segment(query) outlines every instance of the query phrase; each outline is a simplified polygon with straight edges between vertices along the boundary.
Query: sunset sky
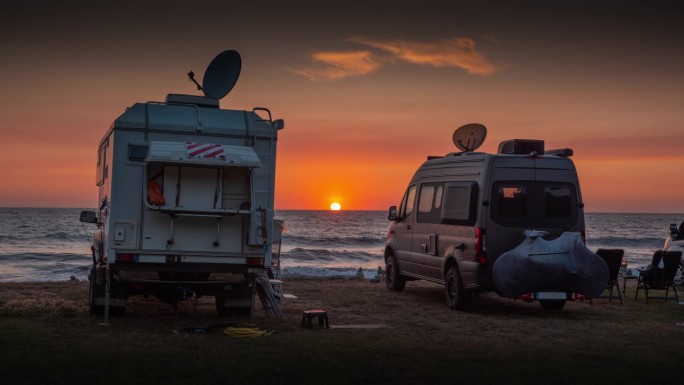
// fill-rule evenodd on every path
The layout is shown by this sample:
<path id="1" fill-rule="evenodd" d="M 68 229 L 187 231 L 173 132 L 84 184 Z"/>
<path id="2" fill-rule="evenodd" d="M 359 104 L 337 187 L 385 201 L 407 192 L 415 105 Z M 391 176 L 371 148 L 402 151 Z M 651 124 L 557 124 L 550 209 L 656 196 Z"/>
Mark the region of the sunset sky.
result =
<path id="1" fill-rule="evenodd" d="M 345 210 L 381 210 L 398 203 L 413 172 L 430 155 L 441 155 L 455 150 L 450 138 L 455 128 L 474 121 L 488 126 L 488 138 L 481 150 L 495 152 L 500 141 L 513 138 L 545 139 L 547 148 L 573 147 L 587 212 L 684 212 L 684 69 L 684 13 L 676 1 L 415 1 L 410 7 L 401 1 L 261 1 L 249 6 L 235 1 L 131 1 L 97 2 L 90 1 L 26 2 L 5 7 L 0 15 L 0 126 L 0 207 L 94 207 L 98 196 L 94 180 L 97 143 L 116 117 L 135 102 L 162 101 L 167 93 L 198 93 L 185 74 L 192 69 L 200 79 L 211 58 L 225 49 L 239 50 L 243 61 L 242 74 L 232 92 L 221 101 L 222 108 L 245 109 L 267 107 L 287 124 L 279 139 L 276 193 L 276 209 L 327 209 L 334 200 Z"/>

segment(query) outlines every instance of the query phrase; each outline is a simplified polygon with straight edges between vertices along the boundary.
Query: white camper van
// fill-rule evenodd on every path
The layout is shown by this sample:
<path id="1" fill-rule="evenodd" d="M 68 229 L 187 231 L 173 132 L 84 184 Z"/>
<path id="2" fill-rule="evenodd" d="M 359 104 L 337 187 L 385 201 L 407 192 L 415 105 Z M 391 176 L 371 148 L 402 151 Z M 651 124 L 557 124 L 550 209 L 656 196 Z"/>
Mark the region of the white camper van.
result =
<path id="1" fill-rule="evenodd" d="M 269 110 L 260 107 L 250 111 L 221 109 L 218 101 L 232 89 L 240 73 L 241 60 L 238 52 L 230 50 L 219 54 L 207 68 L 202 85 L 204 96 L 169 94 L 164 102 L 135 103 L 117 118 L 101 140 L 98 148 L 96 182 L 99 189 L 98 212 L 82 212 L 80 221 L 98 224 L 94 237 L 90 305 L 91 313 L 123 312 L 129 294 L 153 295 L 171 304 L 188 296 L 214 295 L 219 314 L 230 313 L 250 314 L 255 276 L 263 274 L 271 267 L 274 241 L 280 236 L 274 233 L 274 185 L 278 131 L 284 127 L 283 120 L 273 120 Z"/>
<path id="2" fill-rule="evenodd" d="M 482 143 L 486 135 L 486 128 L 478 123 L 461 127 L 454 135 L 454 142 L 463 151 L 428 158 L 418 169 L 409 184 L 399 207 L 392 206 L 389 211 L 390 224 L 384 253 L 386 265 L 386 283 L 389 290 L 403 291 L 406 281 L 420 279 L 444 285 L 447 303 L 451 308 L 466 309 L 475 293 L 497 289 L 491 278 L 493 264 L 502 254 L 516 247 L 525 239 L 524 230 L 532 229 L 556 233 L 568 231 L 581 233 L 584 239 L 585 224 L 579 182 L 575 166 L 570 158 L 573 150 L 567 149 L 545 151 L 543 140 L 512 140 L 501 143 L 497 154 L 474 152 Z M 565 304 L 565 293 L 561 293 L 561 297 L 540 301 L 543 307 L 558 308 Z"/>

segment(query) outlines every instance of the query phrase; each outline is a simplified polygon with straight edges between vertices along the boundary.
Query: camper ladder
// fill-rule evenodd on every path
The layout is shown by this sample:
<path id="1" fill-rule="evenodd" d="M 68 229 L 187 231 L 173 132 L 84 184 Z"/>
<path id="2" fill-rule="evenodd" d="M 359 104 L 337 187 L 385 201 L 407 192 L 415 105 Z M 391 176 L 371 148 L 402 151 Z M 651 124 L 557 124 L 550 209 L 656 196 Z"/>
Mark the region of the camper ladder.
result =
<path id="1" fill-rule="evenodd" d="M 279 302 L 270 280 L 265 271 L 258 271 L 255 273 L 256 281 L 256 289 L 263 307 L 268 316 L 273 316 L 278 319 L 282 319 L 283 317 Z"/>

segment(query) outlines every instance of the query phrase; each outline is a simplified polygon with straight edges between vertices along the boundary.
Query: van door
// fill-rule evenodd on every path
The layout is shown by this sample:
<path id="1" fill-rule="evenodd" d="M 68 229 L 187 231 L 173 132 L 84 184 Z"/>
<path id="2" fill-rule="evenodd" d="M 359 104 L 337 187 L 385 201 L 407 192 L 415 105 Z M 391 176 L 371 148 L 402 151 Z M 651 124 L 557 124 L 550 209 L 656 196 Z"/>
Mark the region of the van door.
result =
<path id="1" fill-rule="evenodd" d="M 581 200 L 578 177 L 573 164 L 568 158 L 549 158 L 545 157 L 535 159 L 536 201 L 536 229 L 555 233 L 570 231 L 581 233 L 584 229 L 583 211 L 581 207 Z"/>
<path id="2" fill-rule="evenodd" d="M 413 244 L 414 208 L 417 188 L 416 185 L 410 185 L 401 204 L 399 211 L 399 219 L 396 224 L 395 230 L 396 242 L 396 257 L 398 261 L 400 270 L 404 272 L 414 273 L 411 261 L 411 257 Z"/>
<path id="3" fill-rule="evenodd" d="M 527 157 L 497 157 L 493 164 L 490 181 L 490 190 L 489 194 L 490 206 L 486 230 L 486 252 L 490 270 L 500 255 L 514 248 L 522 242 L 525 238 L 523 231 L 536 228 L 535 217 L 535 168 L 534 159 Z"/>
<path id="4" fill-rule="evenodd" d="M 413 231 L 413 246 L 412 263 L 414 266 L 416 274 L 426 277 L 441 281 L 443 278 L 443 257 L 438 254 L 437 245 L 438 234 L 441 221 L 441 205 L 443 200 L 444 190 L 444 182 L 438 183 L 422 183 L 419 188 L 416 209 Z"/>

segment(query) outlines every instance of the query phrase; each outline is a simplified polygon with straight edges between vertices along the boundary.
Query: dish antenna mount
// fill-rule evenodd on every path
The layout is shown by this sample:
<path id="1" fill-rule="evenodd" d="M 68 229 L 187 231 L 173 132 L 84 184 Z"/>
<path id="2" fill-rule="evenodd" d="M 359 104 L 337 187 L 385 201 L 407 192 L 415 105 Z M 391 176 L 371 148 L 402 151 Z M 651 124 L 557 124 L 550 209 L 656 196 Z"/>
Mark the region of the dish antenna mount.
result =
<path id="1" fill-rule="evenodd" d="M 201 85 L 195 80 L 193 70 L 187 74 L 189 78 L 206 97 L 214 99 L 221 99 L 227 95 L 232 89 L 236 83 L 240 75 L 241 69 L 241 58 L 238 52 L 234 50 L 227 50 L 222 52 L 211 61 L 206 70 Z"/>
<path id="2" fill-rule="evenodd" d="M 472 152 L 480 147 L 483 143 L 486 137 L 487 131 L 484 125 L 476 123 L 472 123 L 461 126 L 453 132 L 453 142 L 455 146 L 464 152 Z"/>

